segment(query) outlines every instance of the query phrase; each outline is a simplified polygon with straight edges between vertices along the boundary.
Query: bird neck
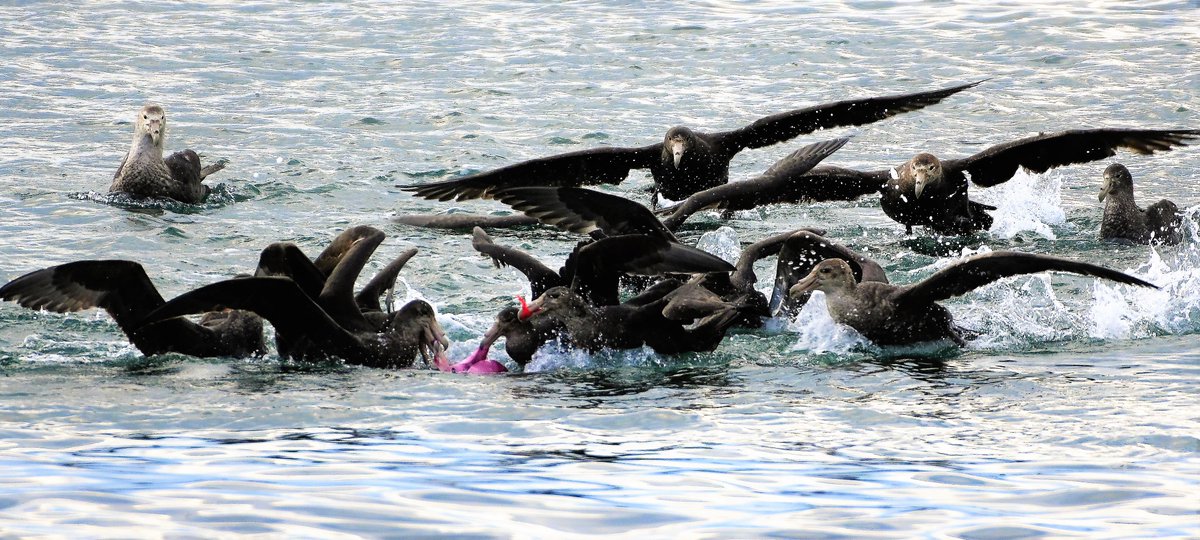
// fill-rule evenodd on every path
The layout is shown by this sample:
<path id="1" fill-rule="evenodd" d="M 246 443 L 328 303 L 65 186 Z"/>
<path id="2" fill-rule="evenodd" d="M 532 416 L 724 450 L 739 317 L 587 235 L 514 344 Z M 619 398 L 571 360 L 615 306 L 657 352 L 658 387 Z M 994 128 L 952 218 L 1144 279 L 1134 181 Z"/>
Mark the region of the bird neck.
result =
<path id="1" fill-rule="evenodd" d="M 566 316 L 562 318 L 564 324 L 571 335 L 593 335 L 598 329 L 599 313 L 584 302 L 580 301 L 572 304 L 566 307 Z"/>
<path id="2" fill-rule="evenodd" d="M 1132 191 L 1118 191 L 1120 192 L 1110 193 L 1105 197 L 1105 212 L 1127 212 L 1139 210 Z"/>
<path id="3" fill-rule="evenodd" d="M 135 160 L 142 160 L 149 159 L 159 161 L 163 161 L 163 149 L 162 145 L 156 145 L 150 135 L 142 132 L 137 132 L 133 138 L 129 152 L 130 159 Z M 160 138 L 160 143 L 164 141 Z"/>
<path id="4" fill-rule="evenodd" d="M 848 283 L 840 283 L 823 291 L 826 296 L 826 300 L 828 304 L 843 303 L 854 298 L 857 287 L 857 283 L 852 281 Z"/>

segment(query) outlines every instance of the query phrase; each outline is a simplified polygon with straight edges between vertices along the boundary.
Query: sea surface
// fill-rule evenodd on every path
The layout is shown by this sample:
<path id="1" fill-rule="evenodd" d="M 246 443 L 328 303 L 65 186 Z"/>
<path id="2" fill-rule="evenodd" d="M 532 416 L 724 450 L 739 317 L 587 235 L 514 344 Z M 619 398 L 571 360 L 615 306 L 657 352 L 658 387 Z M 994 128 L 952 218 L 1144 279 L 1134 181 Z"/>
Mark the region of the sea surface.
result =
<path id="1" fill-rule="evenodd" d="M 684 241 L 728 252 L 773 233 L 812 225 L 880 261 L 896 284 L 917 281 L 965 254 L 1004 249 L 1054 254 L 1124 269 L 1163 288 L 1137 290 L 1073 276 L 1037 275 L 1005 280 L 946 303 L 959 322 L 980 334 L 968 347 L 876 348 L 830 320 L 818 296 L 794 321 L 771 321 L 764 330 L 735 332 L 713 353 L 666 357 L 644 350 L 588 355 L 547 346 L 525 374 L 473 378 L 424 369 L 384 370 L 282 361 L 274 352 L 258 358 L 143 357 L 102 310 L 63 315 L 0 304 L 0 538 L 216 538 L 495 537 L 1190 538 L 1200 531 L 1200 145 L 1153 156 L 1130 155 L 1016 178 L 972 195 L 999 208 L 993 230 L 961 239 L 909 234 L 881 213 L 876 199 L 757 209 L 726 219 L 706 211 L 680 232 Z M 363 279 L 407 247 L 421 250 L 401 275 L 396 301 L 421 297 L 435 305 L 460 358 L 473 349 L 495 313 L 529 288 L 522 276 L 478 257 L 465 233 L 415 229 L 392 221 L 407 213 L 510 212 L 494 201 L 440 203 L 414 199 L 399 188 L 577 149 L 654 144 L 674 124 L 706 130 L 734 129 L 768 114 L 834 100 L 926 90 L 988 79 L 936 106 L 864 127 L 823 131 L 736 156 L 730 177 L 748 179 L 803 144 L 850 134 L 853 140 L 826 162 L 868 170 L 891 168 L 923 150 L 954 159 L 1036 132 L 1095 127 L 1200 128 L 1200 2 L 1186 1 L 509 2 L 5 2 L 0 14 L 0 283 L 40 268 L 86 258 L 138 260 L 166 297 L 252 269 L 269 242 L 292 241 L 313 255 L 346 226 L 369 223 L 389 234 Z M 168 151 L 192 148 L 229 166 L 209 179 L 216 192 L 204 205 L 138 202 L 105 193 L 131 137 L 133 116 L 145 102 L 168 110 Z M 1188 238 L 1181 246 L 1156 248 L 1098 241 L 1100 172 L 1115 160 L 1131 169 L 1143 205 L 1169 197 L 1188 213 Z M 492 230 L 497 242 L 526 248 L 555 266 L 578 239 L 559 230 Z M 623 184 L 603 188 L 646 202 L 647 173 L 636 171 Z M 762 263 L 759 284 L 770 284 L 774 266 Z"/>

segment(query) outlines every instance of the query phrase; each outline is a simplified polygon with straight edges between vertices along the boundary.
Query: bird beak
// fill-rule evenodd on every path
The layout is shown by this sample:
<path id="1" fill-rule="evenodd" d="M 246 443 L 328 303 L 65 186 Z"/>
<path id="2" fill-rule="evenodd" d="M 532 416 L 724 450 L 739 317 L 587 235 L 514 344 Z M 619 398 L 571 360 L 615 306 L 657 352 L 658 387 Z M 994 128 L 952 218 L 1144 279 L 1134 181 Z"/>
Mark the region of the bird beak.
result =
<path id="1" fill-rule="evenodd" d="M 496 340 L 502 335 L 501 332 L 500 322 L 496 321 L 489 330 L 486 331 L 479 346 L 480 349 L 489 349 Z"/>
<path id="2" fill-rule="evenodd" d="M 1098 197 L 1100 202 L 1104 201 L 1107 195 L 1107 191 L 1106 189 L 1102 189 L 1099 193 Z"/>
<path id="3" fill-rule="evenodd" d="M 671 148 L 673 156 L 673 161 L 675 169 L 679 169 L 680 162 L 684 152 L 684 145 L 683 141 L 673 141 L 671 144 Z"/>
<path id="4" fill-rule="evenodd" d="M 536 313 L 542 311 L 542 301 L 541 297 L 528 304 L 525 299 L 521 296 L 516 296 L 521 305 L 521 308 L 518 316 L 519 320 L 523 321 L 527 320 Z"/>
<path id="5" fill-rule="evenodd" d="M 157 119 L 155 120 L 149 120 L 147 127 L 147 131 L 155 145 L 160 145 L 162 140 L 162 121 Z"/>
<path id="6" fill-rule="evenodd" d="M 450 346 L 450 342 L 439 322 L 434 318 L 425 330 L 425 338 L 431 343 L 435 343 L 440 344 L 443 348 L 447 348 Z"/>
<path id="7" fill-rule="evenodd" d="M 925 171 L 917 171 L 914 173 L 915 179 L 915 194 L 916 198 L 920 198 L 922 192 L 924 188 L 927 181 L 928 176 Z"/>
<path id="8" fill-rule="evenodd" d="M 794 299 L 817 288 L 818 280 L 817 276 L 814 272 L 799 281 L 790 288 L 788 293 L 790 297 Z"/>

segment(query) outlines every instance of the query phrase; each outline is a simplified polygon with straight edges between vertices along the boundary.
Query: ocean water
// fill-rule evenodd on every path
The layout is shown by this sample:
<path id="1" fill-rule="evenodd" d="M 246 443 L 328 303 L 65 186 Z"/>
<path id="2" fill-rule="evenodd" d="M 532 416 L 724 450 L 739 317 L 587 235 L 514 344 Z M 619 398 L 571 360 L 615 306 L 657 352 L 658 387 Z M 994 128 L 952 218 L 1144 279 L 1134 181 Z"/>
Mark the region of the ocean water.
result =
<path id="1" fill-rule="evenodd" d="M 547 347 L 524 374 L 469 378 L 419 369 L 392 371 L 283 362 L 273 353 L 260 358 L 141 357 L 102 311 L 63 315 L 0 304 L 0 536 L 17 538 L 296 537 L 639 537 L 1104 538 L 1200 536 L 1200 247 L 1200 147 L 1154 156 L 1129 155 L 1017 178 L 973 196 L 998 207 L 994 230 L 958 240 L 906 235 L 872 200 L 757 209 L 724 221 L 711 212 L 694 217 L 680 237 L 727 250 L 781 231 L 812 225 L 880 261 L 897 284 L 921 279 L 961 255 L 1005 248 L 1105 263 L 1154 281 L 1161 290 L 1136 290 L 1072 276 L 1040 275 L 1005 280 L 945 304 L 980 337 L 966 348 L 878 349 L 828 319 L 819 297 L 792 321 L 772 321 L 765 330 L 735 332 L 713 353 L 663 357 L 644 350 L 588 355 Z M 371 224 L 389 233 L 367 275 L 407 247 L 421 249 L 402 274 L 399 296 L 433 302 L 460 358 L 473 348 L 495 312 L 529 287 L 512 269 L 497 270 L 471 250 L 467 234 L 414 229 L 392 221 L 400 214 L 459 211 L 504 214 L 508 209 L 490 202 L 438 203 L 414 199 L 394 186 L 443 179 L 549 154 L 592 147 L 650 145 L 672 125 L 728 130 L 777 111 L 845 98 L 917 91 L 983 79 L 989 81 L 933 107 L 863 127 L 820 132 L 736 157 L 730 176 L 747 179 L 804 143 L 854 135 L 828 163 L 873 170 L 897 165 L 921 150 L 956 158 L 1035 132 L 1091 127 L 1200 128 L 1200 4 L 1194 1 L 1108 2 L 877 2 L 322 3 L 6 4 L 0 13 L 0 281 L 72 259 L 121 258 L 139 261 L 166 297 L 251 269 L 262 246 L 286 239 L 313 253 L 350 224 Z M 229 166 L 209 180 L 217 192 L 203 205 L 133 203 L 104 193 L 129 142 L 135 112 L 150 101 L 168 110 L 168 150 L 192 148 Z M 1143 205 L 1166 196 L 1188 210 L 1191 231 L 1181 246 L 1154 248 L 1097 241 L 1100 173 L 1113 160 L 1130 167 Z M 557 263 L 575 243 L 570 234 L 530 227 L 492 235 Z M 644 200 L 648 177 L 637 171 L 612 191 Z"/>

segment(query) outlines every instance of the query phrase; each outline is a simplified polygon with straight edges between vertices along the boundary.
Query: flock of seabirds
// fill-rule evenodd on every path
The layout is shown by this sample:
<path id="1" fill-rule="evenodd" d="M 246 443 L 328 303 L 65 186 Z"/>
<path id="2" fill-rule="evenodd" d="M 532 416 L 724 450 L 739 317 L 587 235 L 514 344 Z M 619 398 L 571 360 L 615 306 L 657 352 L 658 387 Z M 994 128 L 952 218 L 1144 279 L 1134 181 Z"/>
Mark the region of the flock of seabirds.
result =
<path id="1" fill-rule="evenodd" d="M 971 331 L 956 326 L 949 311 L 938 303 L 1009 276 L 1050 271 L 1071 272 L 1144 287 L 1156 285 L 1103 266 L 1039 254 L 999 251 L 960 259 L 918 283 L 892 285 L 881 265 L 810 228 L 780 233 L 745 246 L 735 265 L 682 242 L 672 233 L 692 214 L 708 208 L 729 212 L 771 204 L 850 200 L 877 193 L 884 213 L 911 231 L 918 226 L 943 235 L 960 235 L 990 228 L 994 207 L 969 200 L 968 186 L 990 187 L 1007 181 L 1021 168 L 1035 172 L 1112 157 L 1119 149 L 1144 154 L 1168 151 L 1200 137 L 1197 129 L 1084 129 L 1045 133 L 992 146 L 971 156 L 947 160 L 922 152 L 895 168 L 866 172 L 821 163 L 848 142 L 844 137 L 800 147 L 756 177 L 729 183 L 729 163 L 742 149 L 773 145 L 826 128 L 862 125 L 932 106 L 983 81 L 930 91 L 834 102 L 771 115 L 731 131 L 701 132 L 680 126 L 669 129 L 661 142 L 638 148 L 602 147 L 544 157 L 448 180 L 403 187 L 418 197 L 439 200 L 493 199 L 522 212 L 523 216 L 407 215 L 396 220 L 423 227 L 473 230 L 473 249 L 528 276 L 533 300 L 500 311 L 473 355 L 455 364 L 446 355 L 449 342 L 430 303 L 417 299 L 395 310 L 380 303 L 417 249 L 400 254 L 359 290 L 354 289 L 358 276 L 386 235 L 365 224 L 343 231 L 314 259 L 287 241 L 266 246 L 253 273 L 210 284 L 165 301 L 137 261 L 83 260 L 34 271 L 0 287 L 0 298 L 33 309 L 68 312 L 98 307 L 106 310 L 141 353 L 240 357 L 266 353 L 263 319 L 273 324 L 278 355 L 299 360 L 339 359 L 347 363 L 382 368 L 412 367 L 420 356 L 426 364 L 448 372 L 489 373 L 508 371 L 487 353 L 502 336 L 507 355 L 523 368 L 541 346 L 551 341 L 588 351 L 649 347 L 663 355 L 714 350 L 731 327 L 759 327 L 766 318 L 794 316 L 815 290 L 824 292 L 830 316 L 881 346 L 946 340 L 964 346 Z M 146 105 L 137 114 L 132 142 L 109 191 L 199 204 L 210 192 L 202 181 L 225 163 L 202 166 L 198 153 L 188 149 L 163 158 L 167 116 L 159 105 Z M 1131 174 L 1122 164 L 1111 164 L 1104 172 L 1099 198 L 1105 204 L 1100 237 L 1131 242 L 1173 244 L 1182 241 L 1181 216 L 1175 204 L 1165 199 L 1142 210 L 1135 202 Z M 521 250 L 495 243 L 482 227 L 504 227 L 540 223 L 585 235 L 558 270 Z M 580 186 L 621 183 L 633 169 L 649 169 L 653 182 L 651 208 L 623 197 Z M 756 289 L 755 262 L 770 257 L 777 258 L 775 282 L 770 297 Z M 659 196 L 682 202 L 659 209 Z"/>

